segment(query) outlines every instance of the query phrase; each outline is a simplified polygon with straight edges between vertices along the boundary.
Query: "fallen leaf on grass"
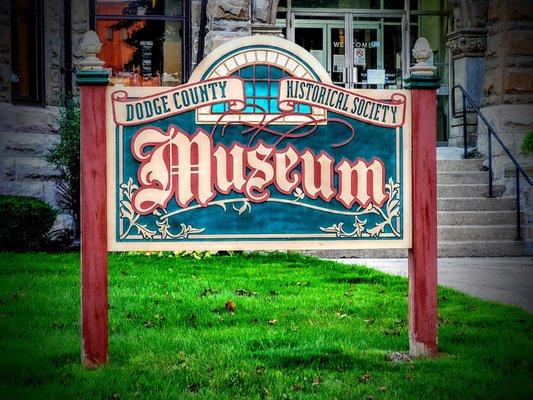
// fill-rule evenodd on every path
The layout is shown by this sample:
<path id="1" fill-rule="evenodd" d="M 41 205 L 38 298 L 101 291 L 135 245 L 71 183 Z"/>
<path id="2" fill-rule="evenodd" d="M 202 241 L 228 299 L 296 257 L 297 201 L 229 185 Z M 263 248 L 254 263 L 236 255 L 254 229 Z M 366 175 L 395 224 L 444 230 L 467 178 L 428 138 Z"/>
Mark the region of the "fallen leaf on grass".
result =
<path id="1" fill-rule="evenodd" d="M 321 381 L 320 377 L 314 377 L 311 385 L 314 386 L 318 386 L 321 382 Z"/>
<path id="2" fill-rule="evenodd" d="M 258 296 L 258 293 L 253 291 L 250 291 L 246 289 L 237 289 L 233 292 L 238 296 L 244 296 L 251 297 Z"/>
<path id="3" fill-rule="evenodd" d="M 236 311 L 236 304 L 235 302 L 231 300 L 227 300 L 225 304 L 225 307 L 227 311 L 232 313 Z"/>
<path id="4" fill-rule="evenodd" d="M 368 372 L 367 372 L 359 378 L 359 381 L 363 383 L 365 383 L 369 382 L 372 378 L 371 374 Z"/>
<path id="5" fill-rule="evenodd" d="M 219 291 L 218 289 L 208 288 L 204 288 L 202 292 L 198 295 L 201 297 L 205 297 L 210 295 L 214 295 L 219 293 Z"/>
<path id="6" fill-rule="evenodd" d="M 379 389 L 379 391 L 384 392 L 385 392 L 389 389 L 385 386 L 381 386 Z"/>
<path id="7" fill-rule="evenodd" d="M 343 310 L 340 310 L 334 314 L 341 319 L 343 319 L 349 316 L 347 315 L 349 314 L 344 313 Z"/>

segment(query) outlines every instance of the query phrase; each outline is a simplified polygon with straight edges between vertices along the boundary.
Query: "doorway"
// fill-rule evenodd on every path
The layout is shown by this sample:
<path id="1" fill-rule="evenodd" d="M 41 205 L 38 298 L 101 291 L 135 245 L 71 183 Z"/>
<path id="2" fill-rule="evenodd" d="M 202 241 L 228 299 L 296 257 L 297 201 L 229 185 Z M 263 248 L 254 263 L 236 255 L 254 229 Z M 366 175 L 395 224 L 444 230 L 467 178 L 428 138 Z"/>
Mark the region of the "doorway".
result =
<path id="1" fill-rule="evenodd" d="M 314 13 L 308 15 L 304 12 L 293 13 L 290 27 L 287 31 L 287 37 L 313 54 L 329 73 L 332 80 L 335 84 L 349 88 L 381 89 L 386 88 L 393 89 L 401 87 L 401 82 L 404 60 L 408 55 L 404 54 L 402 45 L 407 39 L 407 35 L 401 28 L 404 15 L 398 12 L 394 17 L 375 19 L 353 13 L 325 13 L 319 16 Z"/>

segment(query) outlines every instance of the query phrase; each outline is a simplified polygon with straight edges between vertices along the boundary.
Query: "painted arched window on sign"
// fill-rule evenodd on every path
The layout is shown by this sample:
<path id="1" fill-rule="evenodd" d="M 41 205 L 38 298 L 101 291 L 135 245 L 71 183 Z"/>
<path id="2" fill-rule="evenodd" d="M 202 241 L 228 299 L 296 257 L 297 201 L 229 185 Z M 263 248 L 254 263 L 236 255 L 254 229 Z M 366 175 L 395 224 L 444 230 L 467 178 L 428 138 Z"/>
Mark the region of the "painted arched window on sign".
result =
<path id="1" fill-rule="evenodd" d="M 318 121 L 326 118 L 327 114 L 324 109 L 303 105 L 297 105 L 293 113 L 280 117 L 281 112 L 278 108 L 279 78 L 294 77 L 318 81 L 322 81 L 305 62 L 298 62 L 294 57 L 290 58 L 281 51 L 265 46 L 265 50 L 248 50 L 244 49 L 240 52 L 229 54 L 197 79 L 202 80 L 230 76 L 240 77 L 244 82 L 247 107 L 240 113 L 228 113 L 228 103 L 219 104 L 209 107 L 198 108 L 196 115 L 197 123 L 205 123 L 209 124 L 233 121 L 241 121 L 263 123 L 272 120 L 272 124 L 295 124 L 309 121 L 309 114 Z"/>
<path id="2" fill-rule="evenodd" d="M 280 114 L 277 100 L 279 92 L 279 85 L 278 80 L 287 77 L 295 76 L 278 67 L 267 65 L 252 65 L 240 69 L 231 75 L 239 77 L 244 80 L 245 93 L 247 101 L 247 106 L 244 111 L 246 113 L 265 114 Z M 228 110 L 228 105 L 225 103 L 212 106 L 211 112 L 215 114 L 220 114 Z M 311 113 L 311 107 L 307 105 L 296 105 L 296 112 L 307 113 Z"/>

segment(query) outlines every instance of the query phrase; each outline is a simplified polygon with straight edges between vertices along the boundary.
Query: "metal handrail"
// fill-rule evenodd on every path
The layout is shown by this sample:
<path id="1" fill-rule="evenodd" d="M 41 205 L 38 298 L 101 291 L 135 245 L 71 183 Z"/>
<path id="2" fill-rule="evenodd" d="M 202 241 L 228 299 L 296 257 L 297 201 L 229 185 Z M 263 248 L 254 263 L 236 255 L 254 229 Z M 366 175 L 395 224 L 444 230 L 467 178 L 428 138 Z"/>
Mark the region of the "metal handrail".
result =
<path id="1" fill-rule="evenodd" d="M 533 185 L 533 181 L 528 175 L 495 131 L 491 125 L 483 115 L 472 99 L 461 85 L 455 85 L 452 89 L 452 117 L 457 118 L 462 117 L 463 123 L 464 158 L 468 158 L 467 127 L 467 113 L 475 113 L 487 127 L 488 133 L 487 137 L 488 147 L 488 152 L 487 156 L 488 160 L 489 178 L 489 197 L 493 197 L 493 182 L 492 159 L 492 135 L 495 138 L 515 166 L 516 176 L 516 196 L 515 200 L 516 204 L 516 219 L 517 231 L 516 240 L 522 240 L 520 227 L 521 223 L 520 212 L 520 174 L 524 177 L 526 181 L 529 185 Z M 458 88 L 462 93 L 462 112 L 456 111 L 455 93 Z M 467 100 L 470 104 L 472 110 L 467 110 Z"/>

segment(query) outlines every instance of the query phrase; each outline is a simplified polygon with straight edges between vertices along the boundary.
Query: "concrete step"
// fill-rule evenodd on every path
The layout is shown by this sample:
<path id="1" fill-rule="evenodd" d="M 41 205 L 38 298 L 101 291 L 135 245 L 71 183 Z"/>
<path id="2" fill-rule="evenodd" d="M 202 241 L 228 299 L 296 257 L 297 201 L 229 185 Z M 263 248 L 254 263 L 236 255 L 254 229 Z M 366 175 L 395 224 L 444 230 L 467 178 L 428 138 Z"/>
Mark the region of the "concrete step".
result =
<path id="1" fill-rule="evenodd" d="M 471 171 L 467 172 L 437 172 L 437 185 L 464 184 L 482 184 L 484 183 L 488 185 L 488 171 Z"/>
<path id="2" fill-rule="evenodd" d="M 485 211 L 481 212 L 473 211 L 438 211 L 438 224 L 441 225 L 506 225 L 516 222 L 516 211 Z M 521 223 L 525 222 L 525 215 L 522 211 L 521 216 Z"/>
<path id="3" fill-rule="evenodd" d="M 458 160 L 437 160 L 437 172 L 464 172 L 479 171 L 483 169 L 482 164 L 484 160 L 482 159 L 462 159 Z"/>
<path id="4" fill-rule="evenodd" d="M 438 243 L 438 257 L 493 257 L 516 256 L 521 256 L 525 255 L 525 242 L 521 241 L 507 240 L 488 240 L 486 241 L 442 241 Z M 403 258 L 407 257 L 408 249 L 363 249 L 361 250 L 332 250 L 310 251 L 305 253 L 324 258 Z"/>
<path id="5" fill-rule="evenodd" d="M 449 198 L 472 197 L 488 197 L 488 184 L 465 184 L 461 185 L 457 184 L 450 184 L 448 185 L 437 185 L 437 192 L 438 198 Z M 493 185 L 493 196 L 500 196 L 504 193 L 505 189 L 505 185 Z"/>
<path id="6" fill-rule="evenodd" d="M 438 199 L 438 211 L 509 211 L 515 209 L 515 200 L 512 198 L 485 198 L 481 197 L 477 198 L 476 197 L 472 198 L 465 197 L 463 198 L 446 198 Z"/>
<path id="7" fill-rule="evenodd" d="M 438 243 L 438 257 L 492 257 L 515 256 L 521 256 L 525 255 L 525 244 L 523 241 L 505 240 L 494 240 L 492 241 L 444 241 Z"/>
<path id="8" fill-rule="evenodd" d="M 438 228 L 438 241 L 471 241 L 504 240 L 514 240 L 516 237 L 516 225 L 472 225 L 464 226 L 440 225 Z M 524 233 L 524 229 L 522 229 L 522 237 Z"/>

